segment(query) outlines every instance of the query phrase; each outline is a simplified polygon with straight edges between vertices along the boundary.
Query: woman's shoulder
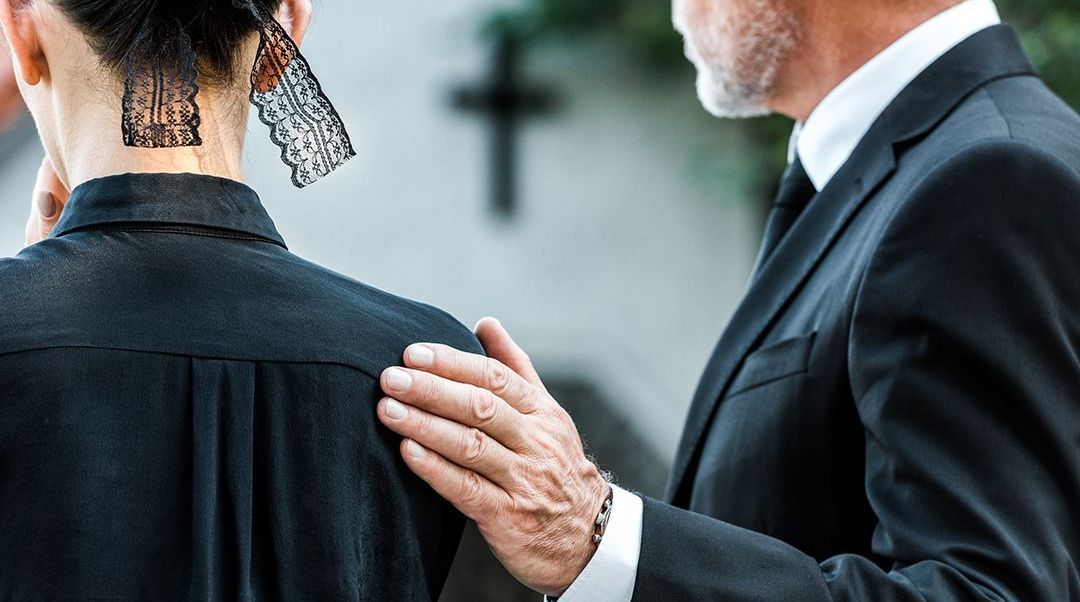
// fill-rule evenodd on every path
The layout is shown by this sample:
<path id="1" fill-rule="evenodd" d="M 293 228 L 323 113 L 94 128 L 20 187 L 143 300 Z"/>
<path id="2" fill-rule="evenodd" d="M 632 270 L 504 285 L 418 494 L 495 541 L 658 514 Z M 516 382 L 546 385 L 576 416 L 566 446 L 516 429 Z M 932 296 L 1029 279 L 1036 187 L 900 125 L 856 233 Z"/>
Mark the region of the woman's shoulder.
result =
<path id="1" fill-rule="evenodd" d="M 203 261 L 180 263 L 157 254 L 142 261 L 87 261 L 95 246 L 80 253 L 72 252 L 73 241 L 46 241 L 10 259 L 0 260 L 0 354 L 45 346 L 86 345 L 175 354 L 273 362 L 330 363 L 350 366 L 376 377 L 384 368 L 401 363 L 404 349 L 415 342 L 441 343 L 476 354 L 483 351 L 472 331 L 452 316 L 437 307 L 387 292 L 281 250 L 220 254 L 213 265 Z"/>
<path id="2" fill-rule="evenodd" d="M 298 258 L 294 268 L 305 272 L 316 285 L 306 289 L 306 303 L 312 310 L 312 317 L 317 327 L 336 339 L 347 344 L 351 342 L 372 350 L 385 350 L 389 353 L 378 364 L 392 365 L 400 362 L 402 353 L 407 346 L 417 342 L 425 342 L 445 344 L 470 353 L 483 353 L 483 349 L 472 331 L 450 313 L 433 305 L 394 294 L 312 262 Z"/>

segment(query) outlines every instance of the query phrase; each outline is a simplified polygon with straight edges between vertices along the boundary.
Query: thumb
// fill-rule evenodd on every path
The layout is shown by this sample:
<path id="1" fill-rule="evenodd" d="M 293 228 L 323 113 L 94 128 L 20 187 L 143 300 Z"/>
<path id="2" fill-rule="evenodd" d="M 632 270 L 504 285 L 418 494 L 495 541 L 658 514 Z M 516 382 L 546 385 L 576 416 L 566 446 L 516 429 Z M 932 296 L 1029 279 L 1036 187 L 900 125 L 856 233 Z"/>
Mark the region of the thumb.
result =
<path id="1" fill-rule="evenodd" d="M 498 360 L 513 370 L 533 385 L 543 388 L 543 384 L 532 363 L 530 358 L 521 347 L 517 345 L 503 326 L 495 317 L 485 317 L 478 322 L 475 328 L 476 335 L 490 358 Z"/>
<path id="2" fill-rule="evenodd" d="M 60 216 L 60 205 L 53 194 L 44 190 L 36 190 L 33 195 L 32 205 L 25 232 L 25 245 L 29 246 L 49 237 Z"/>
<path id="3" fill-rule="evenodd" d="M 34 195 L 35 211 L 39 221 L 39 228 L 42 238 L 47 238 L 59 221 L 69 198 L 69 193 L 59 178 L 50 159 L 45 157 L 38 172 Z"/>
<path id="4" fill-rule="evenodd" d="M 36 206 L 39 219 L 39 226 L 43 235 L 47 236 L 59 220 L 61 213 L 61 206 L 56 197 L 53 193 L 47 190 L 37 190 L 34 194 L 34 201 Z"/>
<path id="5" fill-rule="evenodd" d="M 28 246 L 49 237 L 52 231 L 58 222 L 69 198 L 69 193 L 59 178 L 49 158 L 45 156 L 38 171 L 32 198 L 32 203 L 26 229 L 26 245 Z"/>

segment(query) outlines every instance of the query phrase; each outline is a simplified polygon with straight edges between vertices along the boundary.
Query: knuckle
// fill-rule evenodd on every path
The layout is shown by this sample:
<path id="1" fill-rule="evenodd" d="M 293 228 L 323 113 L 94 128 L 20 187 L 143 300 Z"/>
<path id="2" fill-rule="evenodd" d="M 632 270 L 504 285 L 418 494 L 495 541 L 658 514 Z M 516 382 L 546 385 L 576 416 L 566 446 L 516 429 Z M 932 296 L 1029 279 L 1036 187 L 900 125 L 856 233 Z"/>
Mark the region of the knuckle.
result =
<path id="1" fill-rule="evenodd" d="M 413 431 L 418 438 L 425 438 L 429 434 L 432 428 L 432 422 L 429 416 L 420 412 L 409 412 L 412 417 Z"/>
<path id="2" fill-rule="evenodd" d="M 475 465 L 482 461 L 486 454 L 488 446 L 488 441 L 486 436 L 478 429 L 473 428 L 466 431 L 463 444 L 464 456 L 464 460 L 471 465 Z"/>
<path id="3" fill-rule="evenodd" d="M 416 381 L 414 388 L 419 399 L 423 401 L 432 401 L 436 399 L 438 395 L 438 387 L 436 383 L 432 378 L 422 375 L 417 374 L 413 376 Z"/>
<path id="4" fill-rule="evenodd" d="M 528 383 L 522 383 L 520 392 L 516 405 L 522 413 L 543 416 L 547 415 L 545 411 L 550 404 L 545 393 Z"/>
<path id="5" fill-rule="evenodd" d="M 472 391 L 470 403 L 471 409 L 476 425 L 480 426 L 488 424 L 494 419 L 496 412 L 496 405 L 494 396 L 488 391 L 477 388 Z"/>
<path id="6" fill-rule="evenodd" d="M 546 434 L 544 434 L 537 437 L 534 441 L 535 448 L 539 453 L 540 458 L 547 460 L 558 457 L 559 453 L 562 451 L 562 447 L 556 439 Z"/>
<path id="7" fill-rule="evenodd" d="M 510 380 L 508 370 L 504 365 L 496 361 L 488 361 L 486 371 L 486 382 L 490 390 L 497 393 L 504 391 L 508 385 Z"/>
<path id="8" fill-rule="evenodd" d="M 572 418 L 569 413 L 564 410 L 561 406 L 555 405 L 552 411 L 552 415 L 556 423 L 566 431 L 570 431 L 577 432 L 577 428 Z"/>
<path id="9" fill-rule="evenodd" d="M 534 476 L 530 464 L 528 460 L 520 458 L 509 466 L 507 472 L 514 489 L 519 492 L 525 491 L 530 487 L 534 480 Z"/>
<path id="10" fill-rule="evenodd" d="M 542 405 L 534 395 L 529 394 L 523 395 L 516 405 L 521 413 L 529 415 L 541 415 Z"/>
<path id="11" fill-rule="evenodd" d="M 483 486 L 480 477 L 475 473 L 470 471 L 465 473 L 462 479 L 461 488 L 461 500 L 464 505 L 474 505 L 478 504 L 482 501 L 483 493 Z"/>
<path id="12" fill-rule="evenodd" d="M 524 470 L 528 476 L 527 481 L 527 489 L 523 497 L 536 503 L 537 500 L 546 499 L 550 470 L 543 462 L 532 461 Z"/>

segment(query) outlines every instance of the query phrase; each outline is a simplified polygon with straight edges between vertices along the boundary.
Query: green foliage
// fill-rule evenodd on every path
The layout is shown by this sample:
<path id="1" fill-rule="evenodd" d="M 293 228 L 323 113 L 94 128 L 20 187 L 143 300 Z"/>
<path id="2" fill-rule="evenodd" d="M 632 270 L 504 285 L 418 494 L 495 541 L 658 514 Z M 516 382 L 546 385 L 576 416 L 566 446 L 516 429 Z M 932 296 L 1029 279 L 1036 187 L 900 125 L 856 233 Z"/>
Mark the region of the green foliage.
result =
<path id="1" fill-rule="evenodd" d="M 671 3 L 666 0 L 527 0 L 521 9 L 494 14 L 487 27 L 488 34 L 507 34 L 528 38 L 552 36 L 571 37 L 600 32 L 614 32 L 650 66 L 668 68 L 686 63 L 682 53 L 682 41 L 671 25 Z M 1080 3 L 1075 0 L 996 0 L 1003 17 L 1020 29 L 1026 47 L 1046 81 L 1073 106 L 1080 109 Z"/>
<path id="2" fill-rule="evenodd" d="M 669 0 L 525 0 L 521 9 L 495 14 L 485 27 L 488 35 L 510 35 L 527 41 L 542 38 L 570 39 L 596 33 L 614 34 L 629 52 L 633 53 L 643 65 L 669 74 L 678 69 L 691 69 L 683 54 L 681 37 L 673 30 L 671 22 L 671 4 Z M 1003 18 L 1018 26 L 1026 48 L 1043 77 L 1051 87 L 1076 109 L 1080 110 L 1080 0 L 996 0 Z M 763 196 L 782 168 L 787 139 L 792 122 L 780 116 L 746 122 L 753 138 L 761 142 L 760 147 L 749 153 L 750 166 L 761 174 L 759 182 Z"/>
<path id="3" fill-rule="evenodd" d="M 498 12 L 488 22 L 486 32 L 490 35 L 510 35 L 524 39 L 547 37 L 559 37 L 568 38 L 595 33 L 614 32 L 635 52 L 652 66 L 669 66 L 674 63 L 685 64 L 682 54 L 682 42 L 671 26 L 671 2 L 662 0 L 527 0 L 520 9 Z"/>
<path id="4" fill-rule="evenodd" d="M 1001 12 L 1004 19 L 1015 24 L 1021 31 L 1026 49 L 1046 82 L 1074 108 L 1080 110 L 1080 3 L 1075 0 L 997 0 Z"/>

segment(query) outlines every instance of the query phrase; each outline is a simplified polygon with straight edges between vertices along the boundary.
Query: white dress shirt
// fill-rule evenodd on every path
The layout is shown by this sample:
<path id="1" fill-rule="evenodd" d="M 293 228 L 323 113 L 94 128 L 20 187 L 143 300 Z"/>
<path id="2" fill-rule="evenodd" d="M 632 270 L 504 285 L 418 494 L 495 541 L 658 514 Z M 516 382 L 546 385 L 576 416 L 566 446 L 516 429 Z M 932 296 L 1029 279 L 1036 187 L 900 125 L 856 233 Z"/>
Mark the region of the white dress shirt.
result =
<path id="1" fill-rule="evenodd" d="M 835 88 L 819 103 L 805 123 L 796 124 L 789 147 L 789 164 L 797 154 L 817 191 L 821 191 L 844 164 L 873 124 L 900 92 L 941 56 L 972 35 L 1001 21 L 993 0 L 967 0 L 930 19 L 904 36 L 866 63 Z"/>
<path id="2" fill-rule="evenodd" d="M 1001 22 L 993 0 L 966 0 L 918 26 L 866 63 L 835 88 L 820 102 L 806 122 L 796 125 L 789 147 L 789 162 L 793 162 L 797 154 L 816 189 L 822 191 L 848 159 L 875 121 L 904 88 L 940 57 L 975 33 Z M 629 602 L 633 595 L 641 543 L 643 503 L 636 496 L 616 487 L 609 525 L 605 536 L 592 560 L 559 602 Z"/>

